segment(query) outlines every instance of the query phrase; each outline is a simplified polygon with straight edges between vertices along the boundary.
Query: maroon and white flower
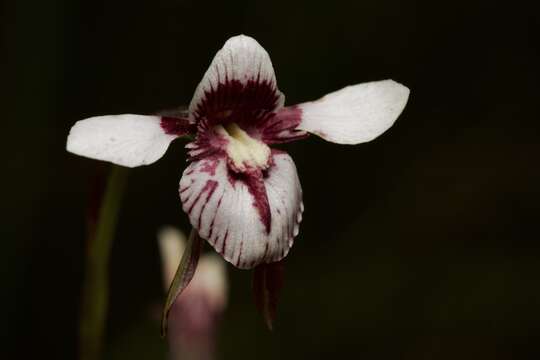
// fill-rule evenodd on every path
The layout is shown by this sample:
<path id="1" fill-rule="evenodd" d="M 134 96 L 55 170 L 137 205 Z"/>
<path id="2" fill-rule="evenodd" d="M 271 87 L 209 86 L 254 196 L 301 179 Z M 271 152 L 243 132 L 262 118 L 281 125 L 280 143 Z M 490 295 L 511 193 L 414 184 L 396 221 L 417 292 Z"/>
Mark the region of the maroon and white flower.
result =
<path id="1" fill-rule="evenodd" d="M 76 154 L 129 167 L 151 164 L 160 158 L 174 139 L 188 135 L 194 136 L 194 140 L 187 145 L 190 163 L 182 175 L 179 192 L 183 208 L 195 229 L 228 261 L 240 268 L 252 268 L 258 265 L 279 261 L 287 255 L 299 230 L 303 209 L 301 188 L 294 162 L 288 154 L 270 146 L 305 138 L 310 133 L 332 142 L 343 144 L 356 144 L 373 140 L 391 126 L 405 107 L 409 93 L 408 88 L 392 80 L 370 82 L 346 87 L 315 101 L 284 107 L 285 97 L 278 89 L 274 72 L 268 53 L 252 38 L 241 35 L 229 39 L 217 54 L 196 90 L 187 112 L 181 116 L 133 115 L 100 116 L 79 121 L 72 128 L 67 141 L 67 150 Z"/>

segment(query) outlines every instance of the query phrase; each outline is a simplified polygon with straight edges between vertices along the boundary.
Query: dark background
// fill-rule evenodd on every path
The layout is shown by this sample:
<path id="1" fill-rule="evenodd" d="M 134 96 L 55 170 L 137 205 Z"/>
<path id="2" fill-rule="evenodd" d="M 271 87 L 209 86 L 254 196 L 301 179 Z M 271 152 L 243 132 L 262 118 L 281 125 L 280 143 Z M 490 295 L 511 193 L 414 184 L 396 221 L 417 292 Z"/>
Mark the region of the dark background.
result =
<path id="1" fill-rule="evenodd" d="M 241 33 L 255 37 L 271 54 L 279 85 L 289 104 L 315 99 L 349 84 L 391 78 L 411 88 L 410 102 L 393 128 L 372 143 L 352 147 L 329 144 L 315 137 L 283 147 L 294 157 L 303 186 L 306 210 L 300 233 L 287 260 L 287 279 L 274 333 L 267 332 L 252 303 L 249 272 L 230 267 L 230 305 L 221 324 L 219 351 L 221 359 L 357 358 L 378 359 L 498 359 L 535 358 L 540 352 L 540 250 L 538 224 L 540 195 L 539 132 L 540 24 L 537 10 L 525 2 L 461 1 L 217 1 L 43 1 L 13 0 L 2 3 L 1 30 L 3 171 L 1 272 L 1 349 L 14 358 L 75 359 L 85 236 L 85 216 L 92 180 L 106 165 L 66 153 L 64 144 L 70 127 L 76 120 L 95 115 L 122 113 L 146 113 L 187 103 L 213 56 L 228 37 Z M 107 337 L 107 359 L 163 359 L 165 350 L 151 309 L 163 299 L 155 234 L 160 225 L 173 224 L 190 231 L 177 196 L 178 179 L 185 165 L 184 145 L 178 140 L 159 163 L 130 171 L 130 180 L 112 256 L 111 301 Z"/>

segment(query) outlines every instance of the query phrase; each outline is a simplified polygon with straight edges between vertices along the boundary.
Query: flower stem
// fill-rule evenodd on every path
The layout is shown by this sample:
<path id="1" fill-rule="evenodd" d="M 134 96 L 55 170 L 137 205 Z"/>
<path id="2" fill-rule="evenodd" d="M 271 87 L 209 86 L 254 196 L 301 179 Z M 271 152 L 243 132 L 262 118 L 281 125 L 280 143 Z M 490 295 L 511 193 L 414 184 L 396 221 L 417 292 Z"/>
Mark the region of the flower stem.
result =
<path id="1" fill-rule="evenodd" d="M 115 232 L 120 206 L 127 180 L 128 168 L 113 165 L 110 172 L 99 210 L 95 231 L 90 235 L 86 251 L 85 278 L 83 286 L 79 339 L 80 343 L 80 360 L 99 360 L 102 355 L 103 341 L 108 303 L 108 273 L 110 252 Z"/>

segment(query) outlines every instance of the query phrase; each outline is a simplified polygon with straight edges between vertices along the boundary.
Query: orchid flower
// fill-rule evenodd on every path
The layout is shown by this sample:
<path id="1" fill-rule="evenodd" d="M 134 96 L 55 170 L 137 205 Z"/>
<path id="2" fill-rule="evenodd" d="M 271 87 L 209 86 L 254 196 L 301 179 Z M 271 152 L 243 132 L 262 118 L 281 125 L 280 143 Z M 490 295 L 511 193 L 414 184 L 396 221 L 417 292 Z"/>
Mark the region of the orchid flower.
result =
<path id="1" fill-rule="evenodd" d="M 187 111 L 179 115 L 135 115 L 129 114 L 94 117 L 79 121 L 71 129 L 67 143 L 67 150 L 76 154 L 129 167 L 151 164 L 163 156 L 171 142 L 178 138 L 191 136 L 193 140 L 187 144 L 189 164 L 181 176 L 179 192 L 183 208 L 200 237 L 206 240 L 229 262 L 239 268 L 246 269 L 279 261 L 287 255 L 299 230 L 303 210 L 302 191 L 294 162 L 286 152 L 271 147 L 275 145 L 305 138 L 312 133 L 328 141 L 341 144 L 357 144 L 373 140 L 391 126 L 405 107 L 409 93 L 408 88 L 392 80 L 376 81 L 349 86 L 329 94 L 318 100 L 284 107 L 285 98 L 277 87 L 275 74 L 268 53 L 252 38 L 241 35 L 229 39 L 215 57 L 197 88 Z"/>
<path id="2" fill-rule="evenodd" d="M 206 254 L 201 257 L 192 280 L 171 308 L 169 324 L 169 331 L 167 335 L 170 347 L 170 359 L 201 359 L 210 360 L 214 358 L 217 330 L 221 316 L 226 306 L 227 300 L 227 282 L 225 262 L 215 254 Z M 183 233 L 172 227 L 165 227 L 159 232 L 158 237 L 162 266 L 163 277 L 165 290 L 169 289 L 181 260 L 182 255 L 186 248 L 186 239 Z"/>

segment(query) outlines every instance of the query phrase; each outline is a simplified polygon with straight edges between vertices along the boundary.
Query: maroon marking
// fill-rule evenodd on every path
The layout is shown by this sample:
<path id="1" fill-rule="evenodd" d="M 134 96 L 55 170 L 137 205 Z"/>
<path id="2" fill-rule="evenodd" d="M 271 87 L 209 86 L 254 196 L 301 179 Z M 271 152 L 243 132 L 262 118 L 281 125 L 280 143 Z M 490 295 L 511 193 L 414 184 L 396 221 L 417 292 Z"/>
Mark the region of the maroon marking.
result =
<path id="1" fill-rule="evenodd" d="M 207 131 L 204 129 L 198 131 L 198 133 L 195 141 L 188 144 L 185 147 L 189 149 L 188 154 L 189 154 L 188 161 L 194 161 L 199 160 L 210 157 L 216 157 L 225 156 L 225 148 L 228 142 L 228 141 L 218 134 L 211 129 Z"/>
<path id="2" fill-rule="evenodd" d="M 203 214 L 205 208 L 216 189 L 218 185 L 218 182 L 213 180 L 207 180 L 207 181 L 204 188 L 202 189 L 201 193 L 207 191 L 208 191 L 208 194 L 199 214 L 198 225 L 198 229 L 201 229 L 202 214 Z"/>
<path id="3" fill-rule="evenodd" d="M 217 206 L 217 208 L 216 209 L 220 207 L 222 201 L 223 195 L 222 196 L 219 200 Z"/>
<path id="4" fill-rule="evenodd" d="M 190 201 L 189 200 L 193 194 L 194 193 L 189 193 L 187 197 L 186 197 L 183 201 L 181 197 L 181 201 L 185 204 L 186 204 Z"/>
<path id="5" fill-rule="evenodd" d="M 162 116 L 160 124 L 162 128 L 167 134 L 179 136 L 192 135 L 194 134 L 196 129 L 194 124 L 191 124 L 188 119 L 184 118 L 179 118 L 166 116 Z"/>
<path id="6" fill-rule="evenodd" d="M 243 173 L 235 172 L 231 170 L 229 166 L 227 166 L 227 171 L 227 175 L 229 183 L 234 189 L 237 181 L 242 181 L 245 176 Z M 227 165 L 231 162 L 229 158 Z"/>
<path id="7" fill-rule="evenodd" d="M 229 232 L 229 230 L 228 227 L 224 236 L 222 245 L 221 252 L 219 252 L 223 255 L 225 253 L 226 247 L 226 242 L 228 238 Z"/>
<path id="8" fill-rule="evenodd" d="M 278 104 L 279 94 L 275 86 L 266 80 L 261 81 L 259 78 L 254 78 L 243 84 L 238 79 L 225 79 L 217 85 L 217 87 L 205 92 L 203 97 L 197 105 L 194 114 L 196 121 L 204 118 L 208 121 L 209 125 L 214 125 L 228 122 L 230 118 L 234 118 L 234 122 L 240 122 L 249 117 L 251 121 L 255 112 L 264 111 L 273 111 Z"/>
<path id="9" fill-rule="evenodd" d="M 202 190 L 201 193 L 200 191 L 190 207 L 187 212 L 188 214 L 192 214 L 191 213 L 194 207 L 199 200 L 202 194 Z M 186 201 L 190 199 L 188 197 L 188 199 Z"/>
<path id="10" fill-rule="evenodd" d="M 241 266 L 240 259 L 242 254 L 243 248 L 243 241 L 241 241 L 240 246 L 240 247 L 236 263 L 237 263 L 238 268 L 239 267 Z"/>
<path id="11" fill-rule="evenodd" d="M 302 112 L 301 108 L 297 106 L 292 106 L 283 108 L 274 113 L 258 125 L 262 141 L 268 144 L 284 143 L 305 138 L 309 136 L 309 134 L 301 130 L 296 129 L 301 122 Z"/>
<path id="12" fill-rule="evenodd" d="M 201 197 L 204 192 L 209 191 L 213 188 L 212 193 L 213 191 L 217 185 L 217 182 L 213 180 L 207 180 L 206 184 L 205 185 L 199 192 L 196 198 L 192 204 L 187 212 L 189 213 L 190 215 L 195 205 L 197 204 Z"/>
<path id="13" fill-rule="evenodd" d="M 211 159 L 203 160 L 205 162 L 201 165 L 200 170 L 200 172 L 205 172 L 212 176 L 215 176 L 216 169 L 219 163 L 219 159 L 215 158 L 209 158 Z"/>
<path id="14" fill-rule="evenodd" d="M 214 126 L 234 122 L 252 136 L 260 137 L 259 132 L 253 130 L 256 124 L 266 121 L 273 114 L 281 95 L 273 83 L 256 77 L 248 81 L 244 84 L 236 79 L 221 79 L 216 88 L 206 91 L 193 112 L 197 125 L 197 136 L 196 145 L 198 149 L 204 149 L 205 154 L 197 154 L 193 151 L 189 153 L 192 159 L 199 159 L 206 156 L 214 150 L 223 151 L 228 141 L 213 131 Z"/>
<path id="15" fill-rule="evenodd" d="M 295 129 L 300 123 L 302 110 L 297 106 L 285 108 L 274 112 L 280 98 L 280 94 L 275 85 L 267 81 L 261 81 L 257 77 L 243 84 L 235 79 L 229 80 L 225 79 L 217 85 L 217 87 L 207 91 L 197 105 L 192 115 L 196 118 L 196 140 L 188 145 L 190 161 L 200 160 L 216 154 L 225 156 L 225 150 L 228 140 L 213 130 L 216 125 L 225 125 L 232 122 L 236 123 L 251 136 L 269 144 L 289 142 L 307 137 L 308 133 Z"/>
<path id="16" fill-rule="evenodd" d="M 263 177 L 261 170 L 256 170 L 249 173 L 244 174 L 243 180 L 253 198 L 253 202 L 252 204 L 257 210 L 259 214 L 261 221 L 265 227 L 266 233 L 269 234 L 271 230 L 271 213 L 268 199 L 265 185 Z"/>
<path id="17" fill-rule="evenodd" d="M 287 155 L 289 154 L 285 151 L 278 149 L 271 148 L 272 157 L 276 155 L 283 155 L 283 154 Z"/>
<path id="18" fill-rule="evenodd" d="M 216 219 L 218 210 L 221 204 L 224 193 L 223 193 L 218 201 L 215 211 L 212 221 L 210 225 L 210 228 L 208 238 L 210 239 L 212 236 L 215 219 Z"/>

